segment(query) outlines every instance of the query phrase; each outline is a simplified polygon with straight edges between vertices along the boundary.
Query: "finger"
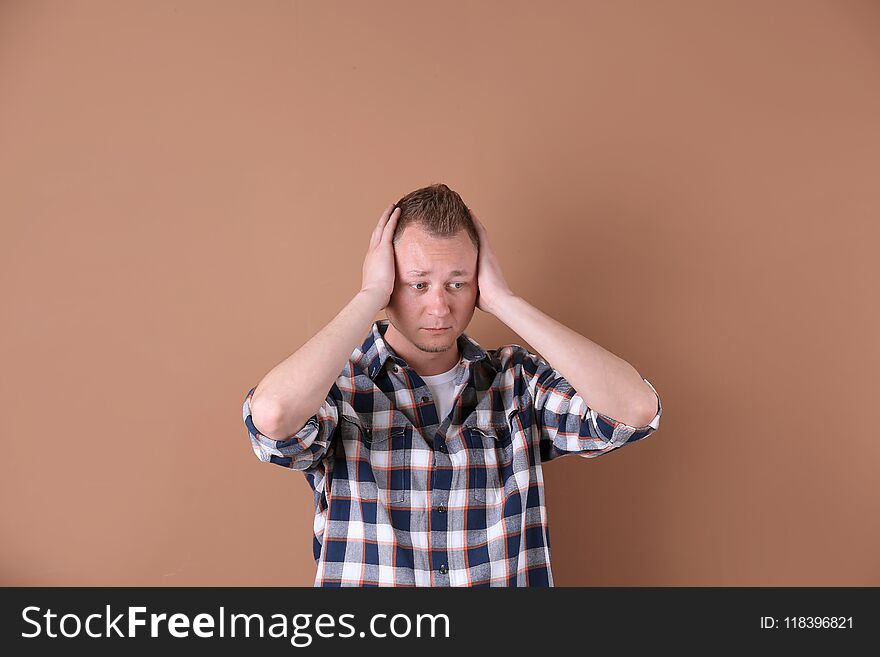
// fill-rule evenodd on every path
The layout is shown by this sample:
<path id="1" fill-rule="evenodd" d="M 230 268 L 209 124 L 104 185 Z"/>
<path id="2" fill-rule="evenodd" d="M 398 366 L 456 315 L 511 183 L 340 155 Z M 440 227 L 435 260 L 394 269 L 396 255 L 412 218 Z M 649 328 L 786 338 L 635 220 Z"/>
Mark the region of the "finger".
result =
<path id="1" fill-rule="evenodd" d="M 396 206 L 393 202 L 392 204 L 387 207 L 380 217 L 376 228 L 381 232 L 381 230 L 387 222 L 392 213 Z"/>
<path id="2" fill-rule="evenodd" d="M 479 219 L 474 211 L 470 208 L 468 208 L 470 214 L 474 224 L 478 231 L 483 229 L 483 224 Z"/>
<path id="3" fill-rule="evenodd" d="M 480 244 L 480 250 L 482 250 L 489 247 L 489 240 L 487 232 L 482 224 L 479 220 L 475 220 L 474 223 L 477 233 L 478 240 Z"/>
<path id="4" fill-rule="evenodd" d="M 382 235 L 382 240 L 387 241 L 391 241 L 393 237 L 397 222 L 401 213 L 401 209 L 397 206 L 390 216 L 388 221 L 385 226 Z"/>
<path id="5" fill-rule="evenodd" d="M 371 235 L 370 247 L 373 247 L 381 241 L 384 229 L 390 217 L 393 213 L 394 209 L 396 209 L 396 204 L 392 203 L 381 215 L 379 221 Z"/>

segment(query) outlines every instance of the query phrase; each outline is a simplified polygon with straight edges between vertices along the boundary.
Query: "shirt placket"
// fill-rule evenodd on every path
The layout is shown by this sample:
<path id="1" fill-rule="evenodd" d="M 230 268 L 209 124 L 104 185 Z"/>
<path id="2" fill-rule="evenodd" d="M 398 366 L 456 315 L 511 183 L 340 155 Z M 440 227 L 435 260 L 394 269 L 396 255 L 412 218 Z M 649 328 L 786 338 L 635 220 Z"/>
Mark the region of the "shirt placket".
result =
<path id="1" fill-rule="evenodd" d="M 428 538 L 428 546 L 427 565 L 430 570 L 431 586 L 450 587 L 448 543 L 448 507 L 452 478 L 452 464 L 449 456 L 445 437 L 439 430 L 439 424 L 423 426 L 417 421 L 421 415 L 417 410 L 409 419 L 422 435 L 433 432 L 433 439 L 428 446 L 432 451 L 429 485 L 430 514 L 425 515 L 415 514 L 411 517 L 426 517 L 428 527 L 412 526 L 412 531 L 425 531 Z M 429 388 L 423 382 L 417 387 L 412 389 L 414 402 L 422 405 L 434 404 L 436 414 L 436 406 Z M 413 380 L 413 371 L 405 371 L 406 367 L 396 363 L 392 368 L 398 389 L 407 389 L 409 380 Z"/>
<path id="2" fill-rule="evenodd" d="M 452 466 L 444 436 L 439 431 L 434 435 L 430 484 L 430 502 L 431 506 L 429 539 L 431 544 L 431 565 L 435 586 L 450 586 L 448 545 L 449 527 L 449 516 L 448 507 L 452 476 Z"/>

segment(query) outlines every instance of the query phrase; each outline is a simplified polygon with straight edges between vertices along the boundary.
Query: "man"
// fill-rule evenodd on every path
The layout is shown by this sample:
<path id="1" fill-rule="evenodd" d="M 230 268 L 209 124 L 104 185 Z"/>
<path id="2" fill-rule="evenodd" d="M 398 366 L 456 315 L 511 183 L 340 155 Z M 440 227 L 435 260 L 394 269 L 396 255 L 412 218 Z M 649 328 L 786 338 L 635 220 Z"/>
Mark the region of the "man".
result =
<path id="1" fill-rule="evenodd" d="M 247 394 L 242 411 L 255 454 L 263 460 L 304 472 L 314 493 L 316 586 L 553 586 L 541 463 L 569 454 L 592 458 L 644 438 L 658 428 L 662 409 L 656 390 L 631 365 L 534 308 L 509 289 L 484 227 L 456 193 L 444 185 L 434 185 L 410 193 L 383 213 L 374 229 L 363 267 L 362 289 L 325 328 L 269 373 Z M 465 333 L 476 307 L 499 318 L 548 360 L 514 344 L 487 351 Z M 382 308 L 388 319 L 372 322 Z"/>

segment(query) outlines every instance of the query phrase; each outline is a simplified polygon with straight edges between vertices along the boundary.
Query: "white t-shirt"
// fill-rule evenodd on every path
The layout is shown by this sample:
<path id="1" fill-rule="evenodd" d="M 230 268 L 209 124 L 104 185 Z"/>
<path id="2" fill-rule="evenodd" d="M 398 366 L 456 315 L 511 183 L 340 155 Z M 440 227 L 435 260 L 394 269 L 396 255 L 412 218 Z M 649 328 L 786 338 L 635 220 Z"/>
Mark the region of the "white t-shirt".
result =
<path id="1" fill-rule="evenodd" d="M 454 381 L 461 362 L 460 360 L 453 368 L 443 373 L 431 376 L 420 376 L 425 382 L 432 394 L 439 414 L 439 423 L 442 423 L 452 410 L 454 399 L 455 382 Z"/>

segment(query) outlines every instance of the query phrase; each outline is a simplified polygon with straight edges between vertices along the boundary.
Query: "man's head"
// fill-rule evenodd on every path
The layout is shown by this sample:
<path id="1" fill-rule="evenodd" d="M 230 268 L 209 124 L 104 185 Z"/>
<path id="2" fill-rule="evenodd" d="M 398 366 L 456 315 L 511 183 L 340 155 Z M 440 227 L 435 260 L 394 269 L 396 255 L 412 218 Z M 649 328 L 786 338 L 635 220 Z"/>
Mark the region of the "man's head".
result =
<path id="1" fill-rule="evenodd" d="M 395 286 L 385 313 L 396 331 L 422 352 L 441 352 L 456 348 L 456 338 L 464 332 L 474 313 L 477 294 L 477 269 L 479 238 L 468 209 L 459 195 L 444 184 L 437 184 L 411 192 L 397 202 L 401 210 L 393 239 L 395 255 Z M 431 328 L 445 328 L 445 331 L 430 331 Z"/>

